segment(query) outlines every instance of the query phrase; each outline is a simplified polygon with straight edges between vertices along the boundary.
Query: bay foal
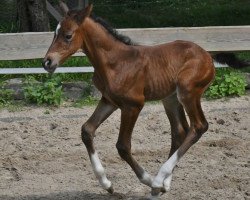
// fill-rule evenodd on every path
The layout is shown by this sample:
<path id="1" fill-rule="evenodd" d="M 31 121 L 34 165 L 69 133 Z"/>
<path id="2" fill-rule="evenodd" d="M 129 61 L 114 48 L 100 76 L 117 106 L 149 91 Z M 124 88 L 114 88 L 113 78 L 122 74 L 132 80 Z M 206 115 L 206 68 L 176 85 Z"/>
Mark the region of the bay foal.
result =
<path id="1" fill-rule="evenodd" d="M 103 121 L 109 117 L 117 108 L 121 109 L 121 121 L 119 137 L 116 146 L 120 155 L 131 167 L 141 182 L 152 188 L 151 194 L 153 198 L 169 189 L 173 170 L 179 160 L 187 151 L 208 129 L 208 124 L 203 113 L 200 101 L 202 95 L 213 79 L 215 72 L 213 61 L 210 54 L 194 43 L 185 41 L 175 41 L 170 43 L 154 46 L 146 46 L 132 45 L 128 39 L 119 35 L 113 30 L 107 27 L 99 20 L 91 17 L 92 5 L 80 11 L 69 11 L 66 5 L 61 3 L 65 13 L 65 17 L 59 24 L 55 33 L 54 39 L 43 61 L 44 68 L 49 72 L 54 72 L 57 66 L 63 62 L 80 48 L 87 55 L 93 65 L 94 69 L 93 81 L 95 85 L 102 93 L 102 97 L 96 109 L 92 115 L 82 127 L 82 139 L 87 149 L 95 174 L 103 188 L 112 193 L 113 191 L 112 184 L 107 178 L 103 167 L 93 144 L 93 136 L 95 131 Z M 162 100 L 167 115 L 171 125 L 171 148 L 168 160 L 163 164 L 155 178 L 151 177 L 137 162 L 132 156 L 131 151 L 131 137 L 133 129 L 139 114 L 144 105 L 144 102 L 150 100 Z M 184 108 L 190 120 L 189 125 L 185 115 Z"/>

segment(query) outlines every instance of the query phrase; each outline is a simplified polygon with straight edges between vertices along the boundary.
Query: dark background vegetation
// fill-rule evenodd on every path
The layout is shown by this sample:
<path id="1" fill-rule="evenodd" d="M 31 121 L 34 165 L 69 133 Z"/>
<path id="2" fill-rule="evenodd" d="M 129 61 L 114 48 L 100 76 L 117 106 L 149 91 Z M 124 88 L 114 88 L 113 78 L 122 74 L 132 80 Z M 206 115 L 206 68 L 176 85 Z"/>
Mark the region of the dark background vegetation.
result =
<path id="1" fill-rule="evenodd" d="M 165 27 L 198 26 L 217 26 L 240 25 L 250 25 L 250 0 L 173 0 L 106 0 L 90 0 L 88 1 L 94 4 L 94 10 L 95 14 L 102 17 L 110 22 L 115 28 L 152 27 Z M 17 0 L 2 0 L 0 8 L 0 32 L 19 32 L 20 24 L 17 12 Z M 50 29 L 54 30 L 56 23 L 54 19 L 48 14 L 50 18 Z M 57 5 L 59 1 L 55 0 L 48 0 L 53 5 Z M 29 1 L 33 1 L 31 0 L 19 0 L 20 2 Z M 70 3 L 70 0 L 65 1 Z"/>

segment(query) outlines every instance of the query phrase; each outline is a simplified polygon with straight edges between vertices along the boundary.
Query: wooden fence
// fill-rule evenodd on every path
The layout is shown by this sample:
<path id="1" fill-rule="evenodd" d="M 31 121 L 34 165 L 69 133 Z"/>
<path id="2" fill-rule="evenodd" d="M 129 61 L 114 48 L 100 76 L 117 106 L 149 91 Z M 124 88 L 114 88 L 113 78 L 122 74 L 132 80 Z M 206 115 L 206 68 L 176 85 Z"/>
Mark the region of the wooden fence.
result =
<path id="1" fill-rule="evenodd" d="M 118 29 L 119 32 L 130 37 L 135 42 L 142 45 L 154 45 L 177 40 L 186 40 L 195 42 L 206 50 L 210 52 L 246 51 L 250 51 L 250 26 L 230 26 L 222 27 L 194 27 L 172 28 L 157 28 L 135 29 Z M 21 60 L 28 59 L 43 58 L 53 38 L 53 32 L 46 32 L 44 33 L 20 33 L 0 34 L 0 42 L 1 46 L 0 51 L 0 60 Z M 43 73 L 47 72 L 41 68 L 0 68 L 0 74 L 12 74 Z M 93 68 L 89 66 L 87 67 L 67 67 L 59 68 L 55 71 L 59 73 L 93 72 Z M 82 53 L 77 53 L 73 56 L 86 56 Z"/>

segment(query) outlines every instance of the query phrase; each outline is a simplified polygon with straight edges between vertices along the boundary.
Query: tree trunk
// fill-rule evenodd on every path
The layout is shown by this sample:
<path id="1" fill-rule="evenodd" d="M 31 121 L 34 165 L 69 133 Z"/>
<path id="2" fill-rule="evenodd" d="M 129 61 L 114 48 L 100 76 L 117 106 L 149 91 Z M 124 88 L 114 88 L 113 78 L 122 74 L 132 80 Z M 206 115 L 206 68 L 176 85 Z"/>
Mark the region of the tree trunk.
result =
<path id="1" fill-rule="evenodd" d="M 26 3 L 26 1 L 22 0 L 17 0 L 17 8 L 18 18 L 19 28 L 18 28 L 20 32 L 26 32 L 30 31 L 30 27 L 29 22 L 28 13 Z"/>
<path id="2" fill-rule="evenodd" d="M 25 32 L 29 31 L 34 32 L 39 32 L 48 31 L 50 30 L 49 21 L 46 8 L 46 1 L 44 0 L 17 0 L 18 12 L 19 22 L 20 26 L 19 28 L 20 32 Z"/>

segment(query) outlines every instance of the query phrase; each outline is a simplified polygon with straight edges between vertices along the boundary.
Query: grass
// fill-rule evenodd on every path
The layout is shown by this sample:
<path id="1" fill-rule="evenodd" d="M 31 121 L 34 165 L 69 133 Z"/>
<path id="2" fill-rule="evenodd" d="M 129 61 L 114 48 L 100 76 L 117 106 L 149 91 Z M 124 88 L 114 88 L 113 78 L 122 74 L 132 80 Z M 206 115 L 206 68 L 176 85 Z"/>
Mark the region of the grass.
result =
<path id="1" fill-rule="evenodd" d="M 0 68 L 15 68 L 34 67 L 42 67 L 41 63 L 43 59 L 33 59 L 29 60 L 25 60 L 7 61 L 0 61 Z M 72 81 L 72 80 L 76 81 L 81 80 L 90 81 L 92 77 L 92 73 L 70 73 L 66 74 L 55 74 L 52 76 L 60 77 L 64 81 Z M 87 57 L 70 57 L 62 66 L 66 67 L 75 66 L 73 67 L 86 66 L 91 66 L 91 64 L 88 59 Z M 23 78 L 27 77 L 32 76 L 41 81 L 45 80 L 50 75 L 46 74 L 38 74 L 34 75 L 0 75 L 0 81 L 3 81 L 12 78 Z"/>
<path id="2" fill-rule="evenodd" d="M 24 60 L 6 61 L 0 61 L 0 68 L 17 67 L 25 67 L 29 66 L 36 67 L 41 67 L 42 65 L 42 59 L 33 59 L 29 60 Z M 72 57 L 68 59 L 62 66 L 86 66 L 91 65 L 87 57 Z"/>
<path id="3" fill-rule="evenodd" d="M 246 60 L 250 62 L 250 52 L 240 52 L 236 53 L 236 55 L 239 59 L 244 60 Z M 240 71 L 250 73 L 250 66 L 245 68 L 240 69 Z"/>
<path id="4" fill-rule="evenodd" d="M 78 100 L 74 102 L 73 102 L 72 106 L 78 108 L 82 108 L 84 106 L 90 106 L 97 105 L 99 101 L 99 99 L 93 97 L 89 95 L 90 96 L 83 97 L 83 98 Z"/>
<path id="5" fill-rule="evenodd" d="M 1 102 L 0 105 L 0 110 L 6 109 L 7 110 L 10 112 L 15 112 L 22 111 L 24 106 L 27 104 L 23 101 L 17 100 L 19 101 L 15 100 L 15 101 L 13 100 L 11 101 L 7 101 L 9 102 L 2 104 Z"/>

